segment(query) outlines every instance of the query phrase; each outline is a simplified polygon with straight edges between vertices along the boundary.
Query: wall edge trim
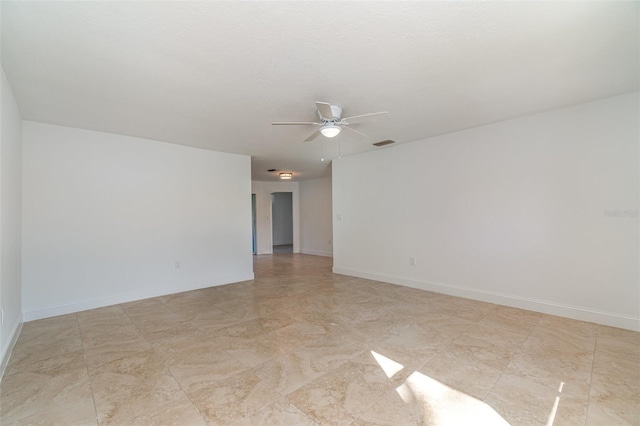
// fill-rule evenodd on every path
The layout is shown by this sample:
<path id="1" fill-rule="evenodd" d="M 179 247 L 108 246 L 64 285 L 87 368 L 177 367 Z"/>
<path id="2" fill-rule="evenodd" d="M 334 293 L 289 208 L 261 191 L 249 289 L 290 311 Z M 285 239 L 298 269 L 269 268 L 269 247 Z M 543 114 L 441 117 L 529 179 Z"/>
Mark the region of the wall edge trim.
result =
<path id="1" fill-rule="evenodd" d="M 303 254 L 313 255 L 327 257 L 333 257 L 333 253 L 330 251 L 316 250 L 310 249 L 306 249 L 302 248 L 300 252 Z"/>
<path id="2" fill-rule="evenodd" d="M 254 280 L 254 272 L 246 274 L 241 274 L 213 280 L 196 282 L 186 286 L 182 284 L 163 287 L 159 288 L 147 289 L 100 298 L 79 300 L 68 303 L 27 310 L 23 312 L 25 322 L 62 315 L 124 303 L 172 294 L 245 281 Z"/>
<path id="3" fill-rule="evenodd" d="M 443 283 L 424 280 L 419 280 L 338 266 L 333 268 L 334 273 L 390 283 L 432 292 L 523 309 L 530 310 L 541 313 L 557 316 L 635 331 L 640 331 L 640 318 L 636 318 L 609 312 L 598 311 L 582 307 L 561 304 L 548 301 L 500 293 L 477 290 Z"/>
<path id="4" fill-rule="evenodd" d="M 23 323 L 23 314 L 21 314 L 15 324 L 10 333 L 10 336 L 1 352 L 0 357 L 0 382 L 4 376 L 5 371 L 11 357 L 13 350 L 21 332 Z"/>

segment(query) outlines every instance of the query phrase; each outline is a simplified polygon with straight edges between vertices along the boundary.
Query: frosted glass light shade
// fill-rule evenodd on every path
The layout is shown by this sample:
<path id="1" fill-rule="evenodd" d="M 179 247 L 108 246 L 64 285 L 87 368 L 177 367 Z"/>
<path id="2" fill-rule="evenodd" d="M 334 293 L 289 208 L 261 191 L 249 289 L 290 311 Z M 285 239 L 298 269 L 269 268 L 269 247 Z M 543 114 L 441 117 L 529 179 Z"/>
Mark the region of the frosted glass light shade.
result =
<path id="1" fill-rule="evenodd" d="M 340 133 L 341 129 L 340 127 L 332 125 L 328 125 L 321 128 L 320 131 L 322 135 L 328 138 L 332 138 L 336 136 Z"/>

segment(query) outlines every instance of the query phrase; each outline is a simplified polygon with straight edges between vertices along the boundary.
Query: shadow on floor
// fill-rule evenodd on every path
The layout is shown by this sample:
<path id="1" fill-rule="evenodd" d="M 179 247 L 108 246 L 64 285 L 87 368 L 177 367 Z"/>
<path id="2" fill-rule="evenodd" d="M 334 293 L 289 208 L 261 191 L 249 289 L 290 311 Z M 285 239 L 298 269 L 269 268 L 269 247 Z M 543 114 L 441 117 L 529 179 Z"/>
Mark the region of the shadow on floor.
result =
<path id="1" fill-rule="evenodd" d="M 273 252 L 274 254 L 285 253 L 293 253 L 293 245 L 291 244 L 286 244 L 284 245 L 274 245 L 273 248 Z"/>

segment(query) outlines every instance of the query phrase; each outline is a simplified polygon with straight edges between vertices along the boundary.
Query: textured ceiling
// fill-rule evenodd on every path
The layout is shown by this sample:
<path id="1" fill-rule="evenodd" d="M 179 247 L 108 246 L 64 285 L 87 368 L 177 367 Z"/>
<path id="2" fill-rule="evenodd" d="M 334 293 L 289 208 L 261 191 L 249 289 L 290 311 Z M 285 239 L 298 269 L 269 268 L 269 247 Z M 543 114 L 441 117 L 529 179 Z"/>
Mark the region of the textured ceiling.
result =
<path id="1" fill-rule="evenodd" d="M 518 116 L 639 90 L 639 2 L 152 2 L 12 2 L 2 0 L 2 63 L 24 119 L 128 135 L 252 156 L 253 179 L 268 180 L 276 178 L 265 170 L 275 168 L 294 172 L 297 180 L 327 176 L 329 161 L 321 162 L 323 144 L 326 158 L 336 158 L 339 144 L 343 156 L 376 148 L 371 143 L 386 139 L 406 142 Z M 343 106 L 345 116 L 388 110 L 388 118 L 355 127 L 370 138 L 344 132 L 334 139 L 318 138 L 309 144 L 301 142 L 314 128 L 270 125 L 271 121 L 308 121 L 316 119 L 314 101 L 324 101 Z"/>

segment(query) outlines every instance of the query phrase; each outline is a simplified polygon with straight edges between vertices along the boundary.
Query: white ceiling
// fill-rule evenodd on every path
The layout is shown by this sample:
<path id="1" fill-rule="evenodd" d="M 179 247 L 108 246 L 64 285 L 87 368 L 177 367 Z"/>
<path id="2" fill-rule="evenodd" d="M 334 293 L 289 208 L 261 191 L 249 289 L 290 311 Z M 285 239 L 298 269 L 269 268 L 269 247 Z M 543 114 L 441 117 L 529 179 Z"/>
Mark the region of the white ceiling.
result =
<path id="1" fill-rule="evenodd" d="M 639 90 L 639 2 L 146 2 L 12 2 L 2 0 L 2 63 L 24 119 L 147 138 L 220 151 L 252 155 L 253 180 L 276 179 L 269 167 L 293 172 L 299 181 L 328 175 L 328 162 L 320 162 L 323 139 L 327 158 L 336 158 L 339 140 L 343 156 L 375 148 L 370 143 L 388 139 L 406 142 L 523 115 Z M 343 131 L 336 139 L 319 138 L 309 144 L 301 142 L 314 128 L 269 125 L 273 121 L 308 121 L 316 119 L 314 101 L 324 101 L 343 106 L 345 116 L 388 110 L 388 118 L 353 127 L 369 135 L 369 140 Z"/>

